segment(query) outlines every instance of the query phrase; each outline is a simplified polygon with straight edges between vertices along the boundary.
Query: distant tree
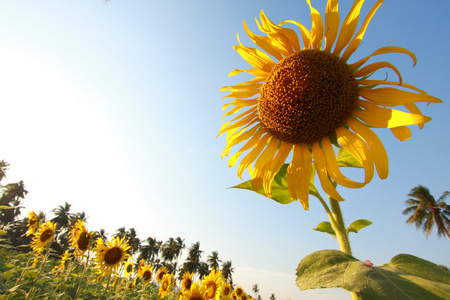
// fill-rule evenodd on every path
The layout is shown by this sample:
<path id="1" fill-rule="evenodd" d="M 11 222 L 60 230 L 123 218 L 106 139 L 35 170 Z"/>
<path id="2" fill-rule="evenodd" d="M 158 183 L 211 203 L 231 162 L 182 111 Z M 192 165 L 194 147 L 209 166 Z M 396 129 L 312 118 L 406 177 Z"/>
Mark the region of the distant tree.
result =
<path id="1" fill-rule="evenodd" d="M 201 262 L 198 264 L 197 273 L 200 279 L 209 274 L 210 272 L 210 270 L 208 264 L 205 262 Z"/>
<path id="2" fill-rule="evenodd" d="M 125 236 L 128 241 L 129 246 L 130 244 L 130 249 L 131 255 L 133 255 L 139 250 L 140 246 L 140 239 L 137 237 L 137 233 L 135 229 L 134 228 L 130 228 L 130 229 L 126 231 Z"/>
<path id="3" fill-rule="evenodd" d="M 207 262 L 212 270 L 212 268 L 213 268 L 218 271 L 219 269 L 219 263 L 222 262 L 219 258 L 218 253 L 218 251 L 213 251 L 212 254 L 207 257 Z"/>
<path id="4" fill-rule="evenodd" d="M 276 300 L 275 295 L 272 293 L 270 297 L 270 300 Z"/>
<path id="5" fill-rule="evenodd" d="M 258 298 L 260 290 L 259 289 L 258 284 L 254 284 L 252 288 L 253 293 L 254 291 L 255 297 L 256 298 Z"/>
<path id="6" fill-rule="evenodd" d="M 56 235 L 57 235 L 62 232 L 65 232 L 70 231 L 70 222 L 71 218 L 73 218 L 72 214 L 69 212 L 72 205 L 66 202 L 65 202 L 64 206 L 60 205 L 59 205 L 55 208 L 51 210 L 55 216 L 55 217 L 50 220 L 51 222 L 56 223 L 57 223 L 56 227 L 57 231 Z"/>
<path id="7" fill-rule="evenodd" d="M 406 200 L 406 205 L 408 206 L 401 214 L 407 215 L 411 214 L 406 221 L 406 223 L 412 224 L 414 223 L 417 229 L 422 228 L 423 232 L 425 232 L 427 237 L 429 236 L 434 225 L 436 225 L 438 233 L 438 237 L 450 237 L 450 206 L 445 203 L 444 199 L 450 195 L 450 191 L 445 191 L 439 199 L 437 200 L 432 196 L 428 188 L 421 185 L 415 187 L 407 194 L 410 198 Z"/>
<path id="8" fill-rule="evenodd" d="M 12 207 L 9 209 L 4 209 L 0 210 L 0 224 L 5 226 L 10 223 L 14 222 L 15 218 L 20 215 L 21 203 L 21 199 L 25 199 L 25 195 L 29 192 L 25 188 L 23 181 L 19 181 L 21 182 L 7 184 L 4 186 L 0 185 L 1 190 L 0 201 L 0 206 Z M 6 177 L 4 176 L 5 169 L 2 169 L 0 165 L 0 176 Z"/>
<path id="9" fill-rule="evenodd" d="M 112 236 L 117 237 L 120 239 L 121 239 L 126 236 L 126 229 L 125 227 L 121 227 L 117 229 L 115 234 Z"/>
<path id="10" fill-rule="evenodd" d="M 233 285 L 232 274 L 234 272 L 234 268 L 232 268 L 232 262 L 230 261 L 225 261 L 222 265 L 222 275 L 226 281 L 227 281 L 232 285 Z"/>

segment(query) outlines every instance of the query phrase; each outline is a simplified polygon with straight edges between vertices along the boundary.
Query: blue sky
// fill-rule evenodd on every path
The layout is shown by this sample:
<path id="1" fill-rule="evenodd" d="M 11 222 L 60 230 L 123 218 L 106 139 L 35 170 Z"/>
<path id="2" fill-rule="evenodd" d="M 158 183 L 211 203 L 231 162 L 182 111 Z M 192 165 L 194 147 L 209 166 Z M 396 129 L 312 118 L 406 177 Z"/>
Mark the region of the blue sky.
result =
<path id="1" fill-rule="evenodd" d="M 254 20 L 262 8 L 275 23 L 290 19 L 301 21 L 308 29 L 311 25 L 309 8 L 305 1 L 152 1 L 114 0 L 108 3 L 97 1 L 5 1 L 0 4 L 0 70 L 2 109 L 0 158 L 11 164 L 7 182 L 25 181 L 29 194 L 24 202 L 27 210 L 48 211 L 65 202 L 71 203 L 73 212 L 84 211 L 90 216 L 88 225 L 91 230 L 105 229 L 112 234 L 119 227 L 135 228 L 142 239 L 151 236 L 161 240 L 181 236 L 187 245 L 200 241 L 204 258 L 217 249 L 222 260 L 231 260 L 235 269 L 234 280 L 250 293 L 252 284 L 258 283 L 265 300 L 273 293 L 279 299 L 328 299 L 349 299 L 349 294 L 337 290 L 300 292 L 294 281 L 295 268 L 302 258 L 316 250 L 338 248 L 337 241 L 311 229 L 327 218 L 321 206 L 311 197 L 310 211 L 304 211 L 299 203 L 281 205 L 251 192 L 227 188 L 240 183 L 235 168 L 230 168 L 220 156 L 225 144 L 224 137 L 215 138 L 221 125 L 224 92 L 219 88 L 246 80 L 245 76 L 227 77 L 228 73 L 237 68 L 248 68 L 247 63 L 233 50 L 238 32 L 244 45 L 252 46 L 241 25 L 244 18 L 252 31 L 257 32 Z M 390 161 L 390 174 L 387 180 L 375 179 L 362 190 L 339 189 L 346 200 L 341 206 L 347 223 L 360 218 L 370 219 L 375 224 L 350 237 L 354 256 L 362 260 L 369 259 L 376 265 L 387 263 L 395 254 L 408 253 L 450 267 L 448 241 L 433 235 L 427 239 L 412 226 L 406 225 L 402 212 L 409 190 L 420 183 L 428 187 L 436 198 L 449 188 L 449 127 L 448 84 L 450 64 L 447 58 L 450 3 L 444 0 L 426 1 L 397 0 L 384 3 L 372 19 L 361 46 L 350 61 L 355 61 L 381 47 L 393 45 L 407 48 L 417 55 L 418 63 L 413 69 L 410 57 L 398 54 L 381 57 L 399 68 L 405 81 L 441 99 L 444 103 L 420 107 L 424 114 L 434 118 L 421 130 L 412 126 L 412 140 L 399 143 L 389 131 L 375 130 L 385 145 Z M 341 21 L 349 8 L 351 1 L 340 1 Z M 327 1 L 311 1 L 323 15 Z M 376 1 L 367 0 L 363 8 L 363 17 Z"/>

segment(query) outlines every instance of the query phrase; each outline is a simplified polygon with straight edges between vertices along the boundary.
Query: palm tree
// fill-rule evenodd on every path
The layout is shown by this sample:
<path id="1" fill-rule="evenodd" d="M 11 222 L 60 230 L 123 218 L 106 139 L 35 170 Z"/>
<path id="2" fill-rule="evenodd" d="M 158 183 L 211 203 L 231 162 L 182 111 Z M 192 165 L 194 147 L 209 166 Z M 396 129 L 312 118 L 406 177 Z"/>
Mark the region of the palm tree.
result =
<path id="1" fill-rule="evenodd" d="M 207 262 L 211 268 L 211 269 L 214 268 L 217 272 L 219 269 L 219 262 L 221 262 L 223 261 L 219 259 L 218 255 L 218 251 L 213 251 L 212 254 L 207 257 Z"/>
<path id="2" fill-rule="evenodd" d="M 8 184 L 4 186 L 0 186 L 3 191 L 0 197 L 0 206 L 7 206 L 12 208 L 10 209 L 4 209 L 0 210 L 0 222 L 3 226 L 13 222 L 18 215 L 20 215 L 20 209 L 21 199 L 24 199 L 26 194 L 29 192 L 25 190 L 25 186 L 22 180 L 21 182 Z M 4 174 L 0 174 L 0 176 L 4 176 Z M 2 169 L 1 164 L 0 165 L 0 169 Z M 3 169 L 0 173 L 5 171 Z"/>
<path id="3" fill-rule="evenodd" d="M 127 241 L 128 239 L 128 244 L 131 246 L 130 251 L 132 255 L 138 251 L 140 247 L 140 240 L 137 236 L 137 233 L 135 229 L 134 228 L 130 228 L 125 234 Z"/>
<path id="4" fill-rule="evenodd" d="M 121 239 L 126 236 L 126 228 L 124 227 L 119 228 L 117 229 L 115 234 L 112 236 L 117 237 L 120 239 Z"/>
<path id="5" fill-rule="evenodd" d="M 422 228 L 423 232 L 425 232 L 427 237 L 429 236 L 434 225 L 437 225 L 438 237 L 450 237 L 450 206 L 445 203 L 444 199 L 450 195 L 450 191 L 445 191 L 439 199 L 437 200 L 432 196 L 428 188 L 420 185 L 413 188 L 408 195 L 410 198 L 406 202 L 407 208 L 401 213 L 405 215 L 412 214 L 405 222 L 410 224 L 414 223 L 417 229 Z"/>
<path id="6" fill-rule="evenodd" d="M 210 272 L 208 264 L 205 262 L 200 262 L 197 269 L 197 273 L 199 277 L 199 279 L 203 278 L 204 276 L 209 274 Z"/>
<path id="7" fill-rule="evenodd" d="M 234 272 L 234 268 L 232 268 L 232 263 L 231 261 L 227 261 L 222 264 L 222 274 L 223 278 L 227 281 L 232 285 L 233 285 L 232 274 Z"/>
<path id="8" fill-rule="evenodd" d="M 252 288 L 253 293 L 254 292 L 256 300 L 259 296 L 259 290 L 260 292 L 258 285 L 259 284 L 254 284 Z"/>
<path id="9" fill-rule="evenodd" d="M 3 160 L 1 161 L 0 162 L 0 181 L 4 178 L 6 177 L 6 171 L 7 171 L 9 167 L 9 163 L 8 163 Z"/>
<path id="10" fill-rule="evenodd" d="M 59 232 L 57 230 L 57 235 L 61 231 L 68 230 L 70 226 L 70 221 L 72 217 L 72 213 L 69 213 L 71 206 L 72 205 L 65 202 L 64 206 L 60 205 L 59 205 L 54 209 L 50 210 L 54 213 L 55 217 L 51 219 L 51 222 L 56 223 L 57 223 L 56 228 L 60 230 Z"/>
<path id="11" fill-rule="evenodd" d="M 276 300 L 275 295 L 272 293 L 270 297 L 270 300 Z"/>

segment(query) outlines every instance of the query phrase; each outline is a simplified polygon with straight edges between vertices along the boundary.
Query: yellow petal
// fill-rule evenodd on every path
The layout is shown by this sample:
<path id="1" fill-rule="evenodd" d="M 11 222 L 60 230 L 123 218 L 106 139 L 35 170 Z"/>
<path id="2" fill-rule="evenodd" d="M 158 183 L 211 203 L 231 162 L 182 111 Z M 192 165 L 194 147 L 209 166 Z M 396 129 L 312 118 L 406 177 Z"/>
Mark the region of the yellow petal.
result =
<path id="1" fill-rule="evenodd" d="M 353 74 L 355 78 L 369 75 L 382 68 L 389 68 L 391 69 L 398 75 L 400 83 L 402 82 L 401 74 L 397 68 L 388 62 L 378 62 L 366 66 L 357 71 Z"/>
<path id="2" fill-rule="evenodd" d="M 239 165 L 237 173 L 239 178 L 242 179 L 242 174 L 245 169 L 260 155 L 263 150 L 267 145 L 267 143 L 271 137 L 271 135 L 270 134 L 266 134 L 257 142 L 252 150 L 244 157 Z"/>
<path id="3" fill-rule="evenodd" d="M 293 150 L 293 155 L 292 160 L 287 170 L 287 183 L 290 196 L 290 199 L 294 201 L 298 199 L 303 206 L 305 210 L 309 210 L 309 185 L 311 176 L 312 166 L 311 156 L 307 144 L 295 144 Z"/>
<path id="4" fill-rule="evenodd" d="M 397 110 L 385 108 L 375 106 L 362 110 L 358 110 L 353 112 L 354 117 L 355 116 L 370 126 L 381 128 L 392 128 L 409 125 L 414 125 L 429 122 L 432 118 L 418 114 L 408 113 Z"/>
<path id="5" fill-rule="evenodd" d="M 231 124 L 230 125 L 231 121 L 227 122 L 223 124 L 218 135 L 219 136 L 225 132 L 226 131 L 236 128 L 238 128 L 244 125 L 256 123 L 254 122 L 258 121 L 258 119 L 256 115 L 256 110 L 254 110 L 254 112 L 241 120 L 233 123 Z"/>
<path id="6" fill-rule="evenodd" d="M 251 180 L 253 190 L 258 190 L 258 188 L 262 186 L 262 180 L 266 166 L 270 164 L 274 157 L 277 151 L 277 147 L 278 141 L 275 137 L 268 142 L 267 146 L 258 158 L 255 163 L 251 173 L 252 182 Z"/>
<path id="7" fill-rule="evenodd" d="M 364 88 L 360 89 L 359 94 L 362 97 L 378 105 L 391 107 L 395 106 L 411 104 L 418 102 L 439 103 L 443 101 L 432 96 L 425 94 L 421 94 L 410 92 L 405 91 L 394 88 L 388 87 L 383 88 L 375 88 L 377 89 Z"/>
<path id="8" fill-rule="evenodd" d="M 270 72 L 275 65 L 275 63 L 268 55 L 261 51 L 257 49 L 243 46 L 238 46 L 236 45 L 232 47 L 249 63 L 249 64 L 258 69 L 268 72 Z"/>
<path id="9" fill-rule="evenodd" d="M 340 18 L 338 8 L 338 0 L 329 0 L 327 4 L 325 15 L 325 40 L 326 44 L 324 50 L 326 52 L 330 52 L 333 45 L 336 39 L 338 32 L 340 24 Z"/>
<path id="10" fill-rule="evenodd" d="M 374 56 L 383 54 L 392 53 L 401 53 L 409 55 L 413 60 L 415 65 L 417 62 L 416 56 L 413 53 L 406 49 L 400 47 L 394 46 L 386 46 L 388 47 L 383 47 L 377 50 L 370 55 L 350 65 L 351 70 L 358 68 L 368 61 L 368 59 Z"/>
<path id="11" fill-rule="evenodd" d="M 244 30 L 245 30 L 247 34 L 253 42 L 264 50 L 264 51 L 273 56 L 279 60 L 281 60 L 283 57 L 280 52 L 278 48 L 273 46 L 271 42 L 271 39 L 267 37 L 257 35 L 250 31 L 247 26 L 245 20 L 243 22 L 244 26 Z"/>
<path id="12" fill-rule="evenodd" d="M 261 24 L 257 21 L 258 26 L 261 31 L 267 33 L 269 37 L 277 48 L 283 55 L 287 56 L 294 52 L 294 46 L 289 38 L 285 33 L 289 31 L 295 32 L 292 29 L 282 28 L 273 23 L 271 20 L 266 17 L 263 11 L 261 11 L 260 16 Z"/>
<path id="13" fill-rule="evenodd" d="M 248 139 L 258 130 L 260 126 L 257 125 L 252 128 L 247 130 L 247 128 L 242 128 L 239 132 L 232 135 L 230 139 L 228 140 L 226 144 L 225 149 L 222 153 L 222 158 L 224 158 L 224 156 L 228 156 L 229 152 L 230 149 L 234 146 Z"/>
<path id="14" fill-rule="evenodd" d="M 363 38 L 365 32 L 373 16 L 379 7 L 384 1 L 385 0 L 379 0 L 372 8 L 367 15 L 360 29 L 352 41 L 346 49 L 344 53 L 341 57 L 342 60 L 347 61 L 348 58 L 356 51 L 360 44 Z"/>
<path id="15" fill-rule="evenodd" d="M 248 150 L 255 146 L 257 144 L 261 137 L 265 132 L 264 130 L 259 130 L 245 143 L 243 147 L 239 150 L 231 157 L 230 158 L 228 162 L 229 167 L 233 167 L 235 163 L 236 163 L 240 156 L 243 152 Z"/>
<path id="16" fill-rule="evenodd" d="M 340 170 L 336 159 L 336 155 L 333 149 L 333 147 L 328 137 L 324 137 L 322 140 L 322 149 L 325 160 L 328 173 L 335 182 L 343 186 L 350 188 L 360 188 L 366 185 L 364 183 L 356 182 L 347 178 L 342 174 Z"/>
<path id="17" fill-rule="evenodd" d="M 291 23 L 296 25 L 298 26 L 302 36 L 302 39 L 304 43 L 304 49 L 311 49 L 311 45 L 312 41 L 311 34 L 305 26 L 300 23 L 296 21 L 290 20 L 286 20 L 282 22 L 281 21 L 280 26 L 287 23 Z"/>
<path id="18" fill-rule="evenodd" d="M 411 136 L 411 131 L 408 127 L 404 126 L 400 126 L 400 127 L 391 128 L 391 130 L 395 137 L 401 141 L 409 140 Z"/>
<path id="19" fill-rule="evenodd" d="M 374 85 L 394 85 L 403 87 L 414 90 L 421 93 L 422 94 L 427 94 L 426 92 L 414 86 L 403 82 L 401 83 L 393 81 L 377 80 L 372 80 L 364 79 L 362 80 L 357 80 L 359 85 L 365 85 L 369 86 Z"/>
<path id="20" fill-rule="evenodd" d="M 336 200 L 340 201 L 344 200 L 339 194 L 333 185 L 329 180 L 327 171 L 325 157 L 319 145 L 319 142 L 314 142 L 312 149 L 312 154 L 315 168 L 319 177 L 321 184 L 323 190 L 331 197 Z"/>
<path id="21" fill-rule="evenodd" d="M 317 10 L 313 8 L 310 2 L 310 0 L 306 0 L 310 8 L 311 12 L 312 25 L 311 32 L 313 49 L 320 49 L 321 44 L 323 37 L 323 21 L 320 14 Z"/>
<path id="22" fill-rule="evenodd" d="M 414 104 L 406 104 L 404 105 L 406 109 L 410 112 L 415 114 L 419 114 L 422 115 L 422 114 L 419 108 Z M 421 130 L 424 126 L 424 123 L 421 123 L 419 124 L 418 125 Z"/>
<path id="23" fill-rule="evenodd" d="M 280 169 L 283 165 L 286 159 L 290 153 L 293 145 L 289 143 L 282 142 L 280 147 L 275 158 L 271 161 L 270 165 L 266 167 L 266 169 L 263 180 L 263 187 L 265 192 L 268 197 L 272 197 L 272 192 L 271 188 L 272 186 L 272 182 L 276 174 Z"/>
<path id="24" fill-rule="evenodd" d="M 372 153 L 377 171 L 378 175 L 381 179 L 386 179 L 388 175 L 389 171 L 389 166 L 387 153 L 383 144 L 375 133 L 369 128 L 365 125 L 350 117 L 347 121 L 348 126 L 364 140 L 368 145 Z"/>
<path id="25" fill-rule="evenodd" d="M 343 147 L 361 163 L 364 169 L 365 173 L 365 178 L 364 182 L 367 183 L 371 181 L 373 177 L 374 171 L 374 162 L 372 154 L 365 142 L 354 133 L 347 129 L 348 128 L 340 127 L 336 129 L 337 139 L 339 143 Z"/>
<path id="26" fill-rule="evenodd" d="M 340 56 L 339 55 L 342 49 L 347 46 L 355 32 L 358 22 L 361 8 L 365 0 L 356 0 L 353 5 L 350 11 L 342 24 L 338 39 L 334 51 L 333 49 L 333 54 Z"/>

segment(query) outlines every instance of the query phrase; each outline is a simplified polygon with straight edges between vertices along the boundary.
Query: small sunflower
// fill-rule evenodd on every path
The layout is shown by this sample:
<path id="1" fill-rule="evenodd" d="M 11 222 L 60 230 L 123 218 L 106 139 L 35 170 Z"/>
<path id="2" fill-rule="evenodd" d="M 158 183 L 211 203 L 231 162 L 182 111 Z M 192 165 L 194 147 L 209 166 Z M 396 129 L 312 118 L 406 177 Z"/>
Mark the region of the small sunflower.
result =
<path id="1" fill-rule="evenodd" d="M 75 248 L 75 252 L 74 255 L 78 258 L 83 256 L 85 252 L 89 249 L 93 233 L 88 231 L 85 225 L 84 221 L 78 220 L 73 227 L 70 233 L 70 239 L 71 245 Z"/>
<path id="2" fill-rule="evenodd" d="M 124 276 L 127 277 L 131 276 L 132 272 L 133 274 L 134 266 L 134 262 L 132 258 L 129 258 L 126 262 L 124 266 Z"/>
<path id="3" fill-rule="evenodd" d="M 48 243 L 54 239 L 54 234 L 56 229 L 56 223 L 53 223 L 49 221 L 41 225 L 38 231 L 39 232 L 35 232 L 32 240 L 31 247 L 36 253 L 39 249 L 43 249 Z"/>
<path id="4" fill-rule="evenodd" d="M 232 292 L 233 292 L 231 284 L 228 282 L 224 282 L 220 290 L 220 295 L 221 299 L 231 299 L 232 297 Z"/>
<path id="5" fill-rule="evenodd" d="M 362 59 L 352 63 L 346 63 L 357 49 L 371 19 L 384 0 L 378 0 L 369 12 L 360 29 L 356 31 L 363 1 L 355 1 L 339 30 L 340 22 L 337 0 L 328 0 L 325 12 L 325 25 L 319 12 L 307 1 L 311 11 L 312 27 L 309 32 L 304 25 L 290 19 L 276 25 L 261 12 L 258 28 L 268 36 L 259 36 L 250 31 L 244 20 L 244 28 L 251 40 L 265 52 L 239 44 L 233 48 L 253 67 L 246 70 L 238 69 L 231 72 L 230 76 L 246 72 L 256 77 L 246 82 L 222 88 L 223 91 L 232 91 L 226 97 L 235 98 L 223 108 L 234 107 L 223 115 L 235 117 L 221 126 L 220 135 L 226 132 L 227 143 L 221 157 L 228 156 L 231 148 L 241 143 L 246 142 L 229 160 L 229 167 L 234 166 L 243 152 L 249 151 L 239 164 L 237 175 L 242 179 L 243 170 L 249 169 L 253 190 L 263 188 L 267 196 L 272 197 L 271 182 L 292 152 L 292 158 L 287 170 L 287 185 L 291 201 L 299 199 L 305 209 L 309 208 L 308 194 L 311 175 L 316 171 L 323 189 L 331 197 L 340 201 L 344 200 L 336 190 L 334 183 L 350 188 L 361 188 L 372 180 L 375 166 L 379 177 L 384 180 L 388 175 L 388 157 L 382 142 L 370 128 L 389 128 L 399 140 L 407 140 L 412 135 L 408 125 L 418 125 L 421 129 L 431 118 L 424 116 L 415 104 L 419 102 L 437 103 L 442 101 L 411 85 L 404 83 L 397 68 L 388 62 L 365 63 L 372 57 L 390 53 L 408 54 L 416 64 L 416 56 L 408 50 L 396 46 L 383 47 Z M 334 146 L 339 149 L 343 148 L 358 160 L 364 169 L 365 175 L 361 182 L 352 180 L 342 174 L 338 165 Z M 389 68 L 398 75 L 399 81 L 378 80 L 369 78 L 380 68 Z M 287 22 L 299 27 L 303 43 L 302 49 L 297 33 L 292 29 L 283 27 Z M 401 106 L 408 112 L 391 108 Z"/>
<path id="6" fill-rule="evenodd" d="M 205 276 L 202 282 L 207 288 L 208 288 L 206 296 L 205 294 L 206 299 L 211 299 L 220 300 L 220 290 L 223 284 L 223 280 L 222 276 L 221 271 L 216 272 L 215 268 L 213 268 L 209 275 Z"/>
<path id="7" fill-rule="evenodd" d="M 151 281 L 153 276 L 153 268 L 154 267 L 147 265 L 144 266 L 139 268 L 138 275 L 142 280 L 145 283 L 147 283 Z"/>
<path id="8" fill-rule="evenodd" d="M 191 285 L 191 286 L 190 290 L 188 290 L 181 295 L 180 300 L 206 300 L 205 296 L 208 290 L 206 286 L 197 282 L 196 282 Z"/>
<path id="9" fill-rule="evenodd" d="M 241 299 L 241 298 L 245 293 L 242 287 L 240 286 L 239 286 L 234 290 L 233 294 L 233 298 L 236 299 Z"/>
<path id="10" fill-rule="evenodd" d="M 164 276 L 165 275 L 169 273 L 168 269 L 164 267 L 161 267 L 158 271 L 156 277 L 156 281 L 159 283 L 161 283 Z"/>
<path id="11" fill-rule="evenodd" d="M 30 211 L 28 215 L 28 230 L 26 234 L 26 236 L 29 236 L 34 233 L 37 227 L 38 227 L 39 219 L 38 215 L 36 215 L 34 211 Z"/>
<path id="12" fill-rule="evenodd" d="M 54 267 L 52 271 L 57 271 L 57 273 L 62 272 L 66 267 L 66 262 L 70 259 L 71 253 L 70 255 L 69 250 L 66 250 L 61 257 L 61 259 L 58 264 Z"/>
<path id="13" fill-rule="evenodd" d="M 95 259 L 100 272 L 103 276 L 107 276 L 112 273 L 116 273 L 125 260 L 131 256 L 126 252 L 130 247 L 127 241 L 124 241 L 125 237 L 119 240 L 119 237 L 114 237 L 111 241 L 107 241 L 106 245 L 101 238 L 97 238 L 97 254 Z"/>
<path id="14" fill-rule="evenodd" d="M 182 281 L 181 284 L 181 289 L 182 293 L 183 293 L 190 290 L 191 287 L 193 283 L 192 277 L 193 279 L 193 273 L 191 272 L 185 272 L 183 275 Z"/>
<path id="15" fill-rule="evenodd" d="M 168 296 L 174 286 L 174 275 L 172 274 L 167 273 L 162 277 L 161 284 L 160 286 L 158 295 L 160 299 L 162 299 L 167 296 Z"/>

